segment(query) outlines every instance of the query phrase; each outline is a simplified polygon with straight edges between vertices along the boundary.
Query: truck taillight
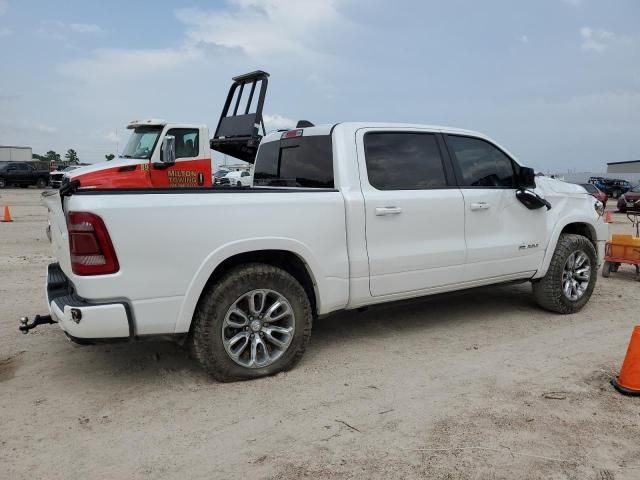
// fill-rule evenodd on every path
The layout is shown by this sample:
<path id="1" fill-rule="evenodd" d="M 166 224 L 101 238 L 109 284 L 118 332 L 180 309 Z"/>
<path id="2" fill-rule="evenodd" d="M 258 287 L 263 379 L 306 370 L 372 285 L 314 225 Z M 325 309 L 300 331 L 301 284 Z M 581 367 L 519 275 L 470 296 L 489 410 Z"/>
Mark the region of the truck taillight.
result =
<path id="1" fill-rule="evenodd" d="M 91 275 L 100 275 L 116 273 L 119 269 L 119 264 L 108 232 L 101 218 L 95 214 L 83 212 L 69 212 L 67 222 L 72 270 L 75 274 L 84 276 Z"/>

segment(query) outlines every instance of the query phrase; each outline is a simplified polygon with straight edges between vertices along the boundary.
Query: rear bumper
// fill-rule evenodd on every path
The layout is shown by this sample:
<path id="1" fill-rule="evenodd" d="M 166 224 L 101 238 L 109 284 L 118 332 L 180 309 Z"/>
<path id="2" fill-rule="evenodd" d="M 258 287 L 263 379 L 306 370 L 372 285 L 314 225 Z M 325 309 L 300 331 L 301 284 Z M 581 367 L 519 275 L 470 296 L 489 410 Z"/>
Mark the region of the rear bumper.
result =
<path id="1" fill-rule="evenodd" d="M 48 265 L 46 292 L 49 309 L 52 317 L 72 340 L 83 340 L 120 339 L 124 340 L 134 337 L 133 322 L 130 306 L 124 301 L 104 302 L 97 303 L 87 300 L 77 295 L 71 283 L 57 263 Z"/>

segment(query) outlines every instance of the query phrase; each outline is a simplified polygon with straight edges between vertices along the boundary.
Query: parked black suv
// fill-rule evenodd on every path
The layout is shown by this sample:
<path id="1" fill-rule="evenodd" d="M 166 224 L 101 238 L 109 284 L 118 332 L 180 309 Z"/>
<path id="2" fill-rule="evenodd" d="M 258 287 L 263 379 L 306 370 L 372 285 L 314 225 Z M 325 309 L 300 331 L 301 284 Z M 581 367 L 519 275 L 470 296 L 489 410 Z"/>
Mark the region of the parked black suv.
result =
<path id="1" fill-rule="evenodd" d="M 26 162 L 0 162 L 0 188 L 4 188 L 13 185 L 17 185 L 25 188 L 31 185 L 35 185 L 39 188 L 45 188 L 49 183 L 49 171 L 36 170 L 33 166 Z"/>

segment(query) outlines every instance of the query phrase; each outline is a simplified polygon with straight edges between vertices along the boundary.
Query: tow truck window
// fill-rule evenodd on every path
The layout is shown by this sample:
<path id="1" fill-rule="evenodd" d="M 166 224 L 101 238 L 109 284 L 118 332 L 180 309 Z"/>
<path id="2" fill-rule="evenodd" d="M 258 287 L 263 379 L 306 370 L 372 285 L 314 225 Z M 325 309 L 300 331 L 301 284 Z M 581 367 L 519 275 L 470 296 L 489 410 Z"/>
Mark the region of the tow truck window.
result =
<path id="1" fill-rule="evenodd" d="M 162 130 L 162 127 L 139 127 L 134 129 L 122 153 L 122 158 L 129 158 L 146 159 L 150 158 L 152 154 L 159 136 Z"/>
<path id="2" fill-rule="evenodd" d="M 254 180 L 254 186 L 287 187 L 316 188 L 334 188 L 332 144 L 331 135 L 318 135 L 317 136 L 299 137 L 264 143 L 260 146 L 255 163 Z"/>
<path id="3" fill-rule="evenodd" d="M 197 129 L 179 128 L 170 129 L 167 134 L 175 137 L 175 145 L 176 159 L 181 158 L 194 158 L 198 156 L 199 148 L 199 137 Z"/>

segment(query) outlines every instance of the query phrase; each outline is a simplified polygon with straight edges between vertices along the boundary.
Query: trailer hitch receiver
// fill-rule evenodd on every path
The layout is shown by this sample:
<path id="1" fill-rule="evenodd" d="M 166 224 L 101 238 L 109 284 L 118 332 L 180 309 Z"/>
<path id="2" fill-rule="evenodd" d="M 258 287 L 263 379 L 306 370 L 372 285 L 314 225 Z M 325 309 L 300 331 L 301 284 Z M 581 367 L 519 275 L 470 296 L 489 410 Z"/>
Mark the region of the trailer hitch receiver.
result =
<path id="1" fill-rule="evenodd" d="M 58 323 L 52 319 L 50 315 L 43 315 L 45 316 L 36 315 L 33 321 L 30 324 L 28 317 L 21 317 L 20 321 L 19 330 L 24 334 L 28 334 L 29 330 L 33 329 L 39 325 L 49 324 L 53 324 Z"/>

